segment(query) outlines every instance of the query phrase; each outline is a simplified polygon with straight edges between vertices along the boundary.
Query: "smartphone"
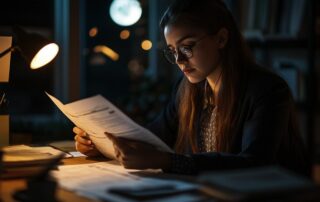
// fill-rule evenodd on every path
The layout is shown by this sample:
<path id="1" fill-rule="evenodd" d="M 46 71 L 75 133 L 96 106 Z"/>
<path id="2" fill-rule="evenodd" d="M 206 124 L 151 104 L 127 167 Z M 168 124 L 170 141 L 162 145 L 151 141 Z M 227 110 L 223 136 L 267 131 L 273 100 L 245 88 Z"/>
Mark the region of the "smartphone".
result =
<path id="1" fill-rule="evenodd" d="M 108 190 L 110 194 L 111 193 L 114 194 L 133 199 L 138 200 L 145 200 L 167 196 L 179 194 L 188 191 L 188 192 L 191 190 L 184 190 L 178 189 L 173 185 L 158 185 L 154 186 L 147 186 L 127 187 L 122 187 L 112 188 Z"/>

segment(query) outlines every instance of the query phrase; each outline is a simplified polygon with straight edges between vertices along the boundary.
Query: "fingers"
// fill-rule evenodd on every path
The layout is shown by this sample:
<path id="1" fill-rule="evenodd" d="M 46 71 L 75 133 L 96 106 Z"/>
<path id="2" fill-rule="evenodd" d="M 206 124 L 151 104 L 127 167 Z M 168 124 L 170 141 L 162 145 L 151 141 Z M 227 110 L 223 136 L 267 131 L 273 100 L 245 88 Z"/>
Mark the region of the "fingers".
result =
<path id="1" fill-rule="evenodd" d="M 116 158 L 120 163 L 122 165 L 126 168 L 140 168 L 151 167 L 145 161 L 144 163 L 145 158 L 150 158 L 150 154 L 152 156 L 151 159 L 155 160 L 153 154 L 156 150 L 153 145 L 151 145 L 147 143 L 135 140 L 118 137 L 115 136 L 109 133 L 105 133 L 108 138 L 112 141 L 114 149 L 115 156 Z"/>
<path id="2" fill-rule="evenodd" d="M 77 141 L 75 143 L 76 150 L 82 152 L 80 153 L 85 153 L 94 149 L 95 149 L 94 145 L 89 145 L 83 144 Z"/>
<path id="3" fill-rule="evenodd" d="M 92 145 L 92 141 L 89 138 L 86 132 L 81 129 L 77 127 L 75 127 L 74 126 L 73 131 L 76 135 L 74 138 L 75 141 L 80 143 L 83 144 L 88 145 Z"/>
<path id="4" fill-rule="evenodd" d="M 74 138 L 75 141 L 80 143 L 86 145 L 90 146 L 93 145 L 92 141 L 85 136 L 78 135 L 77 134 Z"/>
<path id="5" fill-rule="evenodd" d="M 74 138 L 75 142 L 75 146 L 76 150 L 88 156 L 93 156 L 90 154 L 96 154 L 98 153 L 97 150 L 92 142 L 88 137 L 88 136 L 85 131 L 77 127 L 74 127 L 73 130 L 74 133 L 76 134 Z"/>
<path id="6" fill-rule="evenodd" d="M 77 127 L 73 127 L 73 132 L 77 134 L 82 134 L 86 132 L 81 129 Z"/>
<path id="7" fill-rule="evenodd" d="M 102 154 L 93 146 L 89 146 L 81 144 L 82 143 L 75 142 L 75 146 L 77 151 L 81 152 L 81 153 L 86 155 L 87 156 L 88 156 L 92 157 L 97 156 Z"/>
<path id="8" fill-rule="evenodd" d="M 87 139 L 89 139 L 89 137 L 87 133 L 83 130 L 77 127 L 75 127 L 74 126 L 73 131 L 75 134 Z"/>
<path id="9" fill-rule="evenodd" d="M 96 149 L 94 145 L 91 140 L 86 139 L 81 137 L 80 135 L 76 135 L 75 138 L 75 144 L 76 150 L 86 155 L 88 155 L 88 153 L 94 150 L 96 150 Z"/>
<path id="10" fill-rule="evenodd" d="M 105 133 L 110 140 L 112 141 L 114 149 L 115 156 L 118 161 L 119 161 L 121 165 L 125 166 L 126 165 L 129 158 L 130 152 L 130 148 L 126 143 L 126 139 L 121 139 L 116 137 L 109 133 Z"/>
<path id="11" fill-rule="evenodd" d="M 74 133 L 79 136 L 86 137 L 87 137 L 87 135 L 85 131 L 77 127 L 74 127 L 73 130 Z"/>

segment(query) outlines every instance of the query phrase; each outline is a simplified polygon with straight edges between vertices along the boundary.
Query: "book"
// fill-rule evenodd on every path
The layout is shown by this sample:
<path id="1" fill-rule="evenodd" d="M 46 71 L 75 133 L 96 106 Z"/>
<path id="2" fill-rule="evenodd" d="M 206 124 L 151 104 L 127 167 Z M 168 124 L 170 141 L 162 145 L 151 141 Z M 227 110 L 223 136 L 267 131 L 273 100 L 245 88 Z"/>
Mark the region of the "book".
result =
<path id="1" fill-rule="evenodd" d="M 226 171 L 218 171 L 205 173 L 199 176 L 199 182 L 204 185 L 202 191 L 218 199 L 226 201 L 267 201 L 276 199 L 282 201 L 294 199 L 294 201 L 300 201 L 300 199 L 305 199 L 301 201 L 304 201 L 315 198 L 319 199 L 319 187 L 314 182 L 307 178 L 299 175 L 281 167 L 275 166 L 265 166 L 261 167 L 242 169 L 238 169 Z"/>
<path id="2" fill-rule="evenodd" d="M 148 143 L 160 150 L 169 152 L 173 152 L 171 148 L 166 145 L 163 141 L 150 131 L 136 123 L 115 106 L 109 101 L 101 95 L 97 95 L 90 97 L 66 104 L 64 104 L 52 95 L 46 93 L 53 102 L 61 111 L 68 118 L 78 127 L 85 131 L 96 147 L 104 156 L 112 159 L 116 159 L 115 157 L 113 145 L 111 141 L 106 135 L 105 132 L 109 133 L 117 137 L 122 137 Z"/>
<path id="3" fill-rule="evenodd" d="M 45 146 L 33 147 L 25 145 L 13 145 L 11 146 L 7 146 L 2 148 L 3 153 L 4 152 L 3 156 L 3 160 L 2 162 L 4 167 L 14 167 L 23 166 L 21 167 L 32 165 L 40 165 L 44 163 L 48 162 L 60 155 L 64 153 L 65 157 L 71 156 L 59 150 L 53 148 L 49 146 Z"/>
<path id="4" fill-rule="evenodd" d="M 0 177 L 4 179 L 12 178 L 25 177 L 30 177 L 35 176 L 43 171 L 45 167 L 57 158 L 67 157 L 71 156 L 61 151 L 48 146 L 33 147 L 25 145 L 14 145 L 8 146 L 2 148 L 3 155 L 2 162 L 2 169 Z"/>

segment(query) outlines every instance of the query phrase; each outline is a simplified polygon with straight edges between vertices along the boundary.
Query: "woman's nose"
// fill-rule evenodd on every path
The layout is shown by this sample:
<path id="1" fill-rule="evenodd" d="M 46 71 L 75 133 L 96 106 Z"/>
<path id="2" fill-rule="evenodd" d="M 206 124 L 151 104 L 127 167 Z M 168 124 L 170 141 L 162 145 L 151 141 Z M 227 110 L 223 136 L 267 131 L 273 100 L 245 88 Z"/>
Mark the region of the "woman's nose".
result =
<path id="1" fill-rule="evenodd" d="M 187 61 L 187 57 L 182 53 L 179 51 L 178 50 L 176 56 L 175 54 L 176 63 L 179 64 L 183 64 Z"/>

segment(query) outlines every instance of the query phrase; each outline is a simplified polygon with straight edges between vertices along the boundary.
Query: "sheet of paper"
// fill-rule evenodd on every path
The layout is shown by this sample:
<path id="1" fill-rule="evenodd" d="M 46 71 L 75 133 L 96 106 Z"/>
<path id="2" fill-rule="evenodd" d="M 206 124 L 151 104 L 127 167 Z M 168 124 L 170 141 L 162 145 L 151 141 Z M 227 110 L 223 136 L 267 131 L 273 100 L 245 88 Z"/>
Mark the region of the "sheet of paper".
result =
<path id="1" fill-rule="evenodd" d="M 130 187 L 164 185 L 170 185 L 175 187 L 175 189 L 184 190 L 194 190 L 197 186 L 197 185 L 175 180 L 167 180 L 136 176 L 138 175 L 133 174 L 139 170 L 126 169 L 119 165 L 114 161 L 108 162 L 102 162 L 89 164 L 71 165 L 59 166 L 57 171 L 52 171 L 52 174 L 58 182 L 60 186 L 64 188 L 75 192 L 81 195 L 92 198 L 100 200 L 121 201 L 133 201 L 129 199 L 118 195 L 107 192 L 110 188 L 123 187 Z M 155 173 L 159 173 L 161 171 L 153 170 L 149 172 Z"/>
<path id="2" fill-rule="evenodd" d="M 114 149 L 112 143 L 104 133 L 106 132 L 111 133 L 116 136 L 123 137 L 130 139 L 133 139 L 149 143 L 161 150 L 171 152 L 173 151 L 162 141 L 155 135 L 146 129 L 137 124 L 101 95 L 98 95 L 64 105 L 56 98 L 50 94 L 46 93 L 49 97 L 56 105 L 75 125 L 84 130 L 88 134 L 95 145 L 100 152 L 107 157 L 115 159 Z"/>
<path id="3" fill-rule="evenodd" d="M 32 147 L 25 145 L 12 145 L 14 146 L 9 146 L 2 148 L 5 153 L 3 157 L 4 164 L 8 166 L 23 165 L 25 165 L 29 163 L 37 163 L 35 162 L 43 163 L 52 159 L 64 153 L 66 158 L 72 156 L 61 151 L 48 146 L 36 147 Z"/>
<path id="4" fill-rule="evenodd" d="M 83 153 L 76 151 L 72 151 L 74 152 L 69 152 L 69 154 L 73 157 L 84 157 L 87 155 L 81 154 Z"/>

